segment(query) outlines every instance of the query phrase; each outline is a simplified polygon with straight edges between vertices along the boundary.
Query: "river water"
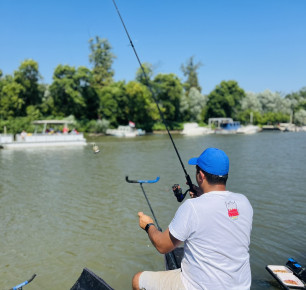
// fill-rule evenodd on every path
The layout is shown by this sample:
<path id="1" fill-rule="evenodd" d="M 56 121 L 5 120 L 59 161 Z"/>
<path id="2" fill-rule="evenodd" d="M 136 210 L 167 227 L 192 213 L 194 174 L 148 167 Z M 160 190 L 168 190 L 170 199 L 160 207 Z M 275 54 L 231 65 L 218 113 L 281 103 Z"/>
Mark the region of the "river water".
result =
<path id="1" fill-rule="evenodd" d="M 145 232 L 138 228 L 137 212 L 142 211 L 151 215 L 148 205 L 138 184 L 130 184 L 125 181 L 126 174 L 131 179 L 154 179 L 160 175 L 160 182 L 143 185 L 159 223 L 163 230 L 167 227 L 179 205 L 171 192 L 171 186 L 178 182 L 185 188 L 185 177 L 168 135 L 149 135 L 132 139 L 122 139 L 111 137 L 87 138 L 89 143 L 96 142 L 102 152 L 94 154 L 90 145 L 83 148 L 28 149 L 18 150 L 0 150 L 0 289 L 7 289 L 29 278 L 36 272 L 37 277 L 26 289 L 64 290 L 70 289 L 86 266 L 116 289 L 131 289 L 131 280 L 134 273 L 143 270 L 164 270 L 163 256 L 159 254 L 150 243 Z M 293 257 L 302 264 L 306 264 L 306 233 L 305 229 L 306 211 L 306 133 L 282 133 L 271 132 L 252 135 L 211 135 L 195 137 L 172 135 L 188 172 L 194 181 L 195 169 L 186 162 L 191 157 L 197 156 L 207 147 L 217 147 L 223 149 L 230 157 L 230 175 L 227 188 L 232 191 L 243 193 L 247 196 L 254 208 L 254 218 L 250 249 L 252 273 L 252 289 L 279 289 L 278 285 L 265 269 L 266 264 L 284 265 L 289 257 Z"/>

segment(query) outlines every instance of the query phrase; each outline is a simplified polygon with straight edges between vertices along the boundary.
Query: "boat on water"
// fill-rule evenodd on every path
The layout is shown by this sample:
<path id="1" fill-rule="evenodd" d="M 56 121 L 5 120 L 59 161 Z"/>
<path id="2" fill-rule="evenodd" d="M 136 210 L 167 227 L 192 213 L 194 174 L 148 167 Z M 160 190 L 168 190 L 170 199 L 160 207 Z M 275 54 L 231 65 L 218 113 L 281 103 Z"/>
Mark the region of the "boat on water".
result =
<path id="1" fill-rule="evenodd" d="M 296 289 L 305 289 L 306 281 L 306 268 L 300 264 L 294 259 L 293 258 L 289 258 L 286 264 L 287 265 L 268 265 L 266 266 L 266 270 L 273 276 L 283 289 L 289 289 L 287 290 Z"/>
<path id="2" fill-rule="evenodd" d="M 250 123 L 248 125 L 242 126 L 241 127 L 237 129 L 237 134 L 254 134 L 259 132 L 262 131 L 262 128 L 258 127 L 260 126 L 253 125 L 253 112 L 251 112 L 250 115 Z"/>
<path id="3" fill-rule="evenodd" d="M 6 134 L 0 135 L 0 148 L 7 149 L 30 148 L 45 147 L 68 146 L 83 146 L 87 144 L 83 134 L 76 131 L 75 129 L 69 132 L 68 125 L 74 123 L 70 121 L 60 120 L 40 120 L 32 122 L 36 127 L 34 133 L 28 133 L 24 131 L 22 133 L 14 135 L 12 134 Z M 62 132 L 53 130 L 53 126 L 58 126 L 63 127 Z M 43 126 L 42 132 L 38 133 L 38 127 L 40 127 Z"/>
<path id="4" fill-rule="evenodd" d="M 73 286 L 70 290 L 112 290 L 115 288 L 113 288 L 109 285 L 101 278 L 93 272 L 87 268 L 84 268 L 80 276 Z"/>
<path id="5" fill-rule="evenodd" d="M 83 271 L 78 279 L 70 290 L 112 290 L 115 289 L 111 287 L 107 282 L 90 270 L 84 267 Z M 178 247 L 173 251 L 164 255 L 165 261 L 165 269 L 168 270 L 173 270 L 181 267 L 181 261 L 183 257 L 184 253 L 184 248 L 182 247 Z"/>
<path id="6" fill-rule="evenodd" d="M 125 126 L 123 125 L 119 125 L 117 129 L 107 129 L 105 134 L 117 137 L 131 137 L 142 136 L 146 134 L 145 130 L 135 128 L 134 126 L 129 125 Z"/>
<path id="7" fill-rule="evenodd" d="M 253 125 L 247 125 L 245 126 L 241 126 L 241 127 L 237 129 L 237 134 L 254 134 L 260 132 L 262 130 L 259 126 Z"/>
<path id="8" fill-rule="evenodd" d="M 240 122 L 238 121 L 233 121 L 233 119 L 231 118 L 209 118 L 209 127 L 211 130 L 213 126 L 215 128 L 214 131 L 215 134 L 236 134 L 238 129 L 241 127 Z"/>
<path id="9" fill-rule="evenodd" d="M 279 123 L 278 126 L 279 130 L 283 132 L 294 132 L 298 131 L 298 129 L 295 124 L 291 123 Z"/>
<path id="10" fill-rule="evenodd" d="M 200 127 L 197 122 L 196 124 L 195 122 L 193 123 L 186 123 L 184 124 L 184 128 L 181 134 L 187 136 L 196 136 L 203 135 L 207 134 L 214 133 L 214 131 L 210 129 L 205 127 Z"/>
<path id="11" fill-rule="evenodd" d="M 262 128 L 263 131 L 271 131 L 288 132 L 295 132 L 304 131 L 303 128 L 304 127 L 298 127 L 294 124 L 290 123 L 279 123 L 275 125 L 263 125 Z"/>

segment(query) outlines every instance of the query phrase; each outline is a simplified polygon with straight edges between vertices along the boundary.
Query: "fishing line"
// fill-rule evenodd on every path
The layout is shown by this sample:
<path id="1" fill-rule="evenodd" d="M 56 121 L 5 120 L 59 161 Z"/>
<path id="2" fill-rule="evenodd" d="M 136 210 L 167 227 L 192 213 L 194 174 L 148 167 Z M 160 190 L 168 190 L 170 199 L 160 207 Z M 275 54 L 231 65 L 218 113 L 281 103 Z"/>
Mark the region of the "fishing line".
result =
<path id="1" fill-rule="evenodd" d="M 196 190 L 191 190 L 193 189 L 193 185 L 190 177 L 188 174 L 182 161 L 179 153 L 169 130 L 163 114 L 160 108 L 157 100 L 151 86 L 150 85 L 149 79 L 146 73 L 135 48 L 122 17 L 115 1 L 116 0 L 112 0 L 118 15 L 120 19 L 125 31 L 138 62 L 145 78 L 146 83 L 148 88 L 151 93 L 152 97 L 156 104 L 160 115 L 163 122 L 166 128 L 168 134 L 172 143 L 183 170 L 187 181 L 187 185 L 189 186 L 189 190 L 194 192 L 196 196 L 197 194 Z M 183 194 L 180 201 L 178 197 L 178 200 L 180 203 L 184 198 L 188 190 L 187 190 L 184 195 Z"/>

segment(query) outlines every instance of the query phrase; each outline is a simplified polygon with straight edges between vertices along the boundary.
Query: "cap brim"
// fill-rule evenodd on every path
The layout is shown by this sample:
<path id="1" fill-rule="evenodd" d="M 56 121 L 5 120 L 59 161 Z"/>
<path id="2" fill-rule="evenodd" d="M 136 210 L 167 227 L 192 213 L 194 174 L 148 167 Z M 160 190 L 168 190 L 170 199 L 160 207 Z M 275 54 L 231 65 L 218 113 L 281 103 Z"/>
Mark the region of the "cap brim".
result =
<path id="1" fill-rule="evenodd" d="M 197 165 L 198 158 L 196 157 L 192 158 L 188 161 L 189 166 L 190 165 Z"/>

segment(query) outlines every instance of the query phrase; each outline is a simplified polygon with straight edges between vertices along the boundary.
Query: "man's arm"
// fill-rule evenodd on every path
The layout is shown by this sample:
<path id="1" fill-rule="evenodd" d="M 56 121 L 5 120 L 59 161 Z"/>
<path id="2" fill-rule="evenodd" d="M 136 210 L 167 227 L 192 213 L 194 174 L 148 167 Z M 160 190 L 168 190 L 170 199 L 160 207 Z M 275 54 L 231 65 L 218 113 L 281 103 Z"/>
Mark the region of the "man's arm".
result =
<path id="1" fill-rule="evenodd" d="M 162 254 L 168 253 L 169 252 L 175 249 L 182 241 L 179 240 L 172 236 L 170 232 L 169 233 L 169 228 L 163 232 L 161 232 L 157 229 L 155 225 L 154 226 L 150 226 L 148 230 L 148 235 L 152 243 L 157 250 Z M 143 214 L 143 212 L 139 212 L 138 214 L 139 218 L 139 224 L 142 229 L 145 229 L 145 226 L 149 223 L 153 223 L 153 219 L 148 216 Z"/>

